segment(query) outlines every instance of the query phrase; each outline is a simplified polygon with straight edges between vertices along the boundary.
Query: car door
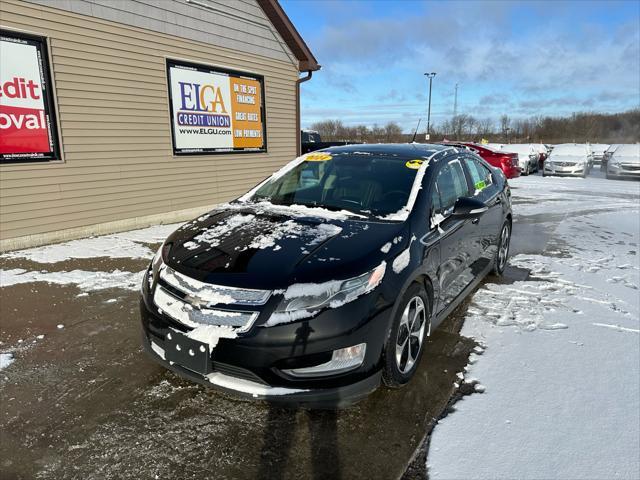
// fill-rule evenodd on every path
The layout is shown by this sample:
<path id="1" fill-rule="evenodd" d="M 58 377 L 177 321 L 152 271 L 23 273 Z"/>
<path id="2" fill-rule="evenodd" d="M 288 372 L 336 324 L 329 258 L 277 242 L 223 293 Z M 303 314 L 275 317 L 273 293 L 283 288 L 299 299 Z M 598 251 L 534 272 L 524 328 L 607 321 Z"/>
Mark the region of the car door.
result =
<path id="1" fill-rule="evenodd" d="M 469 176 L 472 197 L 484 203 L 489 208 L 482 216 L 470 222 L 475 226 L 472 236 L 472 249 L 474 253 L 473 271 L 482 272 L 495 256 L 498 235 L 502 226 L 503 210 L 501 199 L 501 190 L 490 168 L 482 160 L 472 157 L 465 157 L 464 163 Z"/>
<path id="2" fill-rule="evenodd" d="M 475 227 L 470 220 L 456 218 L 452 216 L 454 206 L 458 198 L 469 196 L 470 192 L 468 184 L 461 161 L 457 159 L 448 162 L 442 166 L 436 176 L 433 189 L 435 198 L 431 200 L 434 205 L 431 214 L 431 223 L 432 231 L 429 236 L 439 242 L 441 261 L 436 273 L 439 285 L 440 297 L 437 312 L 441 311 L 457 297 L 472 279 L 469 275 L 469 266 L 472 259 L 470 237 Z M 440 205 L 435 205 L 435 199 Z"/>

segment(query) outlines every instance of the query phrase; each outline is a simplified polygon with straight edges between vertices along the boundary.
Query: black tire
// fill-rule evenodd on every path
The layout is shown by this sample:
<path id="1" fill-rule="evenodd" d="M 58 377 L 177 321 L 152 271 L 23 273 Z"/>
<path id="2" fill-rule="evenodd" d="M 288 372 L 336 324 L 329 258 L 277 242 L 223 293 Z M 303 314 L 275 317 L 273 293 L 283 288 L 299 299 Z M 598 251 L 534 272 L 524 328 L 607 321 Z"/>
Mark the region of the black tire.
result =
<path id="1" fill-rule="evenodd" d="M 503 275 L 505 269 L 508 263 L 512 225 L 507 219 L 502 226 L 498 237 L 496 255 L 495 253 L 493 268 L 492 272 L 494 275 L 499 277 Z M 506 228 L 506 250 L 503 250 L 504 246 L 503 243 L 505 232 Z"/>
<path id="2" fill-rule="evenodd" d="M 423 285 L 416 283 L 412 283 L 404 294 L 398 306 L 385 347 L 383 354 L 383 366 L 382 377 L 386 387 L 397 388 L 404 386 L 410 381 L 418 367 L 425 347 L 426 339 L 430 333 L 431 323 L 431 303 Z M 409 318 L 411 314 L 410 305 L 417 299 L 422 302 L 424 309 L 424 314 L 419 325 L 414 324 L 414 335 L 409 335 L 407 341 L 401 345 L 407 345 L 407 356 L 401 355 L 400 366 L 397 359 L 397 350 L 401 348 L 400 343 L 403 336 L 399 337 L 399 331 L 406 333 L 408 329 L 403 322 L 405 310 L 409 309 Z M 422 330 L 417 356 L 410 356 L 412 351 L 410 346 L 416 347 L 415 336 Z M 404 366 L 405 370 L 403 371 L 402 357 L 406 359 Z M 409 358 L 413 361 L 409 367 Z"/>

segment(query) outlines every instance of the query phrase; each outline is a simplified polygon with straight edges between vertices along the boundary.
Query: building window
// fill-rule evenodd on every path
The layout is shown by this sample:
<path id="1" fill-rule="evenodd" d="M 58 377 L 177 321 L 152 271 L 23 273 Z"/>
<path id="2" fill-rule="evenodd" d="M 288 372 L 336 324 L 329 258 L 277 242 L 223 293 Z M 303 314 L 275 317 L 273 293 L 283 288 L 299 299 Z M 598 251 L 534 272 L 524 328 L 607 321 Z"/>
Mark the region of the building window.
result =
<path id="1" fill-rule="evenodd" d="M 171 60 L 167 60 L 167 69 L 173 148 L 175 155 L 224 153 L 265 152 L 267 147 L 264 90 L 264 77 L 248 73 L 228 70 L 217 67 Z"/>
<path id="2" fill-rule="evenodd" d="M 0 29 L 0 159 L 1 163 L 47 161 L 60 159 L 59 147 L 53 99 L 53 87 L 50 76 L 46 38 Z"/>

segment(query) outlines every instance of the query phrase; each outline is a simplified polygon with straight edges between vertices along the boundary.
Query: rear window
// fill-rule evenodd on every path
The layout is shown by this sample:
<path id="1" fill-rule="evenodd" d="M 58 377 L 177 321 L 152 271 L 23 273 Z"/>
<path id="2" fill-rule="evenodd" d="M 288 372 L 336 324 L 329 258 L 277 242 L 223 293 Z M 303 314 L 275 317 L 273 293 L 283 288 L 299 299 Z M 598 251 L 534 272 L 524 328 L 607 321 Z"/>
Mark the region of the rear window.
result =
<path id="1" fill-rule="evenodd" d="M 256 201 L 267 200 L 274 204 L 291 205 L 295 204 L 333 209 L 339 209 L 382 216 L 397 212 L 407 205 L 416 175 L 423 160 L 410 160 L 392 156 L 365 154 L 334 154 L 322 152 L 317 152 L 306 156 L 304 161 L 281 176 L 268 182 L 257 190 L 250 200 Z"/>

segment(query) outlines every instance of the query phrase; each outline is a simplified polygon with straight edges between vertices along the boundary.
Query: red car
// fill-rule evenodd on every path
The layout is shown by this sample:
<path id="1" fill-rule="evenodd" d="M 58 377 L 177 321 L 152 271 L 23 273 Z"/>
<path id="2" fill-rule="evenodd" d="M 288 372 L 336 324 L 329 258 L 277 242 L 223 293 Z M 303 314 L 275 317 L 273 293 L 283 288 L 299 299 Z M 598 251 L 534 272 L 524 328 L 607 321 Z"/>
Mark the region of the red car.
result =
<path id="1" fill-rule="evenodd" d="M 514 153 L 496 151 L 484 145 L 468 142 L 446 142 L 447 145 L 454 146 L 458 145 L 458 146 L 472 150 L 491 165 L 502 170 L 507 179 L 515 178 L 520 176 L 520 170 L 518 164 L 518 155 Z"/>

